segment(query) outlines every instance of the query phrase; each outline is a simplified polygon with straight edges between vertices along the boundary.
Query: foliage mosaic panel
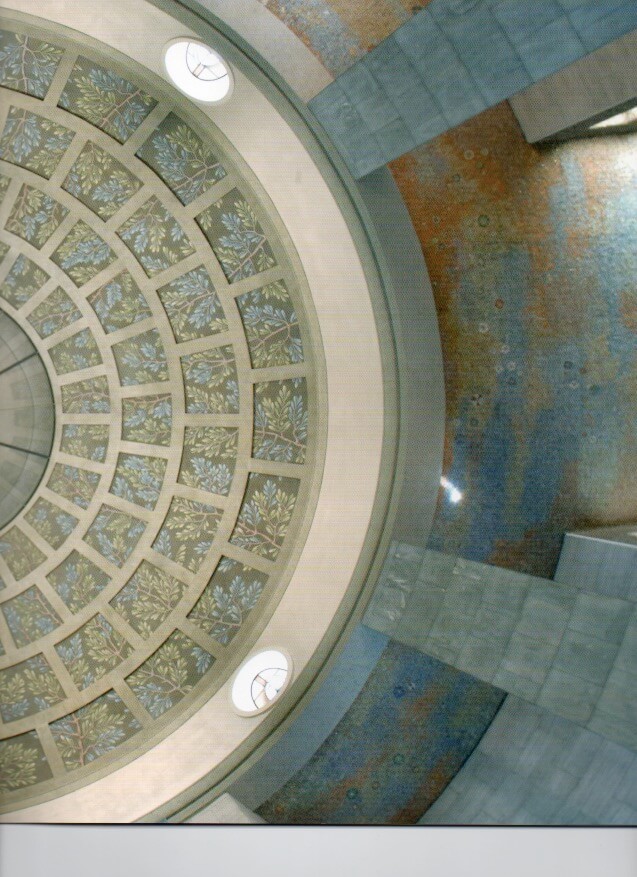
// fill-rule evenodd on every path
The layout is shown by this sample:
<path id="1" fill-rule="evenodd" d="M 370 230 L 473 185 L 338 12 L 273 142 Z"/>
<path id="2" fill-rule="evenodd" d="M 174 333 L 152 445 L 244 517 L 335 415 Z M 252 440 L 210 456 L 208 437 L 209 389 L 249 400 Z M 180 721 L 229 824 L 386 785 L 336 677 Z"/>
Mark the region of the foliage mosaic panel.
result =
<path id="1" fill-rule="evenodd" d="M 165 641 L 159 649 L 126 680 L 128 684 L 142 704 L 153 718 L 157 718 L 184 698 L 195 686 L 215 662 L 213 656 L 195 643 L 178 629 Z"/>
<path id="2" fill-rule="evenodd" d="M 0 287 L 0 296 L 10 303 L 14 308 L 18 309 L 34 295 L 49 279 L 49 275 L 33 262 L 23 255 L 19 255 L 16 259 Z"/>
<path id="3" fill-rule="evenodd" d="M 168 380 L 168 368 L 166 354 L 157 329 L 151 329 L 143 333 L 115 344 L 112 349 L 121 383 L 125 386 L 159 382 Z"/>
<path id="4" fill-rule="evenodd" d="M 121 568 L 135 548 L 146 527 L 144 522 L 125 513 L 119 511 L 107 505 L 103 505 L 84 538 L 87 543 L 113 564 Z"/>
<path id="5" fill-rule="evenodd" d="M 95 424 L 65 424 L 62 429 L 60 449 L 65 453 L 97 462 L 105 461 L 108 444 L 109 430 L 108 426 Z"/>
<path id="6" fill-rule="evenodd" d="M 257 604 L 268 579 L 266 575 L 229 558 L 222 557 L 210 581 L 199 599 L 188 616 L 189 620 L 208 635 L 223 645 L 228 645 L 235 637 L 248 616 Z"/>
<path id="7" fill-rule="evenodd" d="M 11 182 L 11 178 L 3 174 L 0 174 L 0 205 L 3 201 Z"/>
<path id="8" fill-rule="evenodd" d="M 254 417 L 253 456 L 258 459 L 266 459 L 280 462 L 301 463 L 305 462 L 308 432 L 308 406 L 306 382 L 304 378 L 295 378 L 287 380 L 258 383 L 254 385 Z"/>
<path id="9" fill-rule="evenodd" d="M 48 179 L 54 172 L 74 137 L 74 132 L 63 126 L 55 123 L 48 119 L 23 109 L 11 106 L 0 141 L 0 158 L 11 163 L 24 167 Z"/>
<path id="10" fill-rule="evenodd" d="M 128 169 L 107 152 L 89 140 L 83 148 L 62 185 L 63 189 L 78 199 L 105 221 L 111 218 L 142 186 L 141 181 Z"/>
<path id="11" fill-rule="evenodd" d="M 95 312 L 105 332 L 109 333 L 150 317 L 151 312 L 146 300 L 131 274 L 125 270 L 87 297 Z"/>
<path id="12" fill-rule="evenodd" d="M 65 698 L 65 694 L 56 676 L 44 656 L 40 654 L 0 672 L 0 712 L 3 722 L 8 723 L 32 715 L 60 702 Z"/>
<path id="13" fill-rule="evenodd" d="M 290 525 L 296 502 L 299 486 L 299 480 L 285 477 L 250 473 L 244 498 L 236 525 L 230 540 L 234 544 L 258 555 L 273 560 L 277 558 Z"/>
<path id="14" fill-rule="evenodd" d="M 90 330 L 85 329 L 52 347 L 48 350 L 58 375 L 93 367 L 102 364 L 102 359 L 98 346 Z"/>
<path id="15" fill-rule="evenodd" d="M 67 606 L 71 612 L 76 613 L 98 596 L 111 578 L 91 561 L 74 549 L 63 562 L 47 575 L 47 579 Z"/>
<path id="16" fill-rule="evenodd" d="M 25 520 L 55 549 L 59 548 L 72 532 L 78 522 L 78 518 L 62 510 L 40 496 L 25 516 Z"/>
<path id="17" fill-rule="evenodd" d="M 92 618 L 69 637 L 55 646 L 57 652 L 78 688 L 82 690 L 115 668 L 132 653 L 132 647 L 112 626 L 102 615 L 98 614 Z"/>
<path id="18" fill-rule="evenodd" d="M 238 190 L 235 189 L 197 216 L 197 221 L 216 255 L 227 278 L 230 283 L 258 274 L 276 265 L 276 261 L 270 244 L 266 237 L 253 208 L 244 198 Z"/>
<path id="19" fill-rule="evenodd" d="M 193 572 L 197 572 L 209 551 L 222 516 L 222 511 L 213 506 L 179 497 L 172 500 L 168 513 L 153 545 L 154 550 Z"/>
<path id="20" fill-rule="evenodd" d="M 30 313 L 27 319 L 42 339 L 46 338 L 68 325 L 80 319 L 82 315 L 74 303 L 63 289 L 58 285 L 48 297 Z"/>
<path id="21" fill-rule="evenodd" d="M 233 347 L 227 345 L 181 357 L 181 362 L 186 398 L 186 412 L 194 414 L 235 413 L 239 411 L 239 394 L 235 359 Z"/>
<path id="22" fill-rule="evenodd" d="M 141 729 L 141 725 L 114 691 L 110 691 L 86 706 L 51 724 L 50 728 L 55 742 L 67 770 L 76 770 L 105 755 L 123 743 Z"/>
<path id="23" fill-rule="evenodd" d="M 97 377 L 61 386 L 62 408 L 64 413 L 97 413 L 106 414 L 110 412 L 110 395 L 106 376 Z"/>
<path id="24" fill-rule="evenodd" d="M 162 458 L 128 454 L 119 454 L 113 481 L 110 488 L 110 493 L 130 502 L 148 509 L 154 509 L 159 498 L 168 461 Z"/>
<path id="25" fill-rule="evenodd" d="M 18 34 L 2 29 L 0 33 L 0 85 L 41 99 L 45 97 L 49 88 L 63 54 L 63 49 L 37 38 L 23 34 Z"/>
<path id="26" fill-rule="evenodd" d="M 115 254 L 104 240 L 88 225 L 80 219 L 50 257 L 74 282 L 77 286 L 81 286 L 98 274 L 115 260 Z"/>
<path id="27" fill-rule="evenodd" d="M 175 114 L 169 113 L 137 154 L 138 157 L 154 170 L 185 206 L 189 204 L 225 176 L 226 172 L 211 149 L 204 145 L 200 137 Z"/>
<path id="28" fill-rule="evenodd" d="M 100 474 L 73 466 L 57 463 L 54 468 L 47 485 L 49 489 L 72 502 L 83 509 L 87 509 L 100 481 Z"/>
<path id="29" fill-rule="evenodd" d="M 228 325 L 219 300 L 211 280 L 206 270 L 201 266 L 190 271 L 158 290 L 159 297 L 166 311 L 176 342 L 182 342 L 227 331 Z"/>
<path id="30" fill-rule="evenodd" d="M 24 646 L 52 632 L 61 624 L 61 619 L 37 586 L 31 586 L 25 591 L 2 604 L 2 609 L 14 641 L 18 647 Z"/>
<path id="31" fill-rule="evenodd" d="M 45 556 L 18 527 L 13 527 L 3 533 L 0 539 L 0 553 L 11 571 L 15 579 L 19 580 L 35 569 L 41 563 L 45 560 Z"/>
<path id="32" fill-rule="evenodd" d="M 285 282 L 280 280 L 239 296 L 236 300 L 245 331 L 249 349 L 252 367 L 261 368 L 300 363 L 304 360 L 299 322 Z"/>
<path id="33" fill-rule="evenodd" d="M 79 57 L 75 65 L 59 100 L 59 106 L 80 117 L 107 133 L 121 143 L 126 141 L 156 105 L 157 102 L 140 88 L 112 71 L 105 68 L 84 57 Z"/>
<path id="34" fill-rule="evenodd" d="M 228 495 L 234 472 L 237 450 L 238 430 L 234 428 L 212 427 L 185 427 L 184 448 L 178 480 L 182 484 L 212 493 Z"/>
<path id="35" fill-rule="evenodd" d="M 152 277 L 196 252 L 180 225 L 156 197 L 152 197 L 117 230 L 118 235 L 141 264 L 147 275 Z"/>
<path id="36" fill-rule="evenodd" d="M 68 214 L 68 210 L 62 205 L 45 193 L 27 184 L 23 184 L 14 203 L 5 226 L 6 230 L 24 239 L 37 249 L 41 248 L 56 230 Z"/>
<path id="37" fill-rule="evenodd" d="M 172 398 L 170 394 L 158 394 L 153 396 L 124 399 L 122 405 L 122 440 L 165 446 L 170 444 L 172 425 Z"/>
<path id="38" fill-rule="evenodd" d="M 0 242 L 0 264 L 3 262 L 6 256 L 11 249 L 9 245 L 3 242 Z"/>
<path id="39" fill-rule="evenodd" d="M 183 596 L 186 587 L 184 583 L 146 561 L 143 561 L 124 587 L 111 601 L 110 605 L 144 638 L 148 638 L 155 629 L 166 620 Z"/>
<path id="40" fill-rule="evenodd" d="M 30 731 L 24 734 L 0 741 L 0 792 L 9 792 L 51 779 L 52 773 L 36 732 Z"/>

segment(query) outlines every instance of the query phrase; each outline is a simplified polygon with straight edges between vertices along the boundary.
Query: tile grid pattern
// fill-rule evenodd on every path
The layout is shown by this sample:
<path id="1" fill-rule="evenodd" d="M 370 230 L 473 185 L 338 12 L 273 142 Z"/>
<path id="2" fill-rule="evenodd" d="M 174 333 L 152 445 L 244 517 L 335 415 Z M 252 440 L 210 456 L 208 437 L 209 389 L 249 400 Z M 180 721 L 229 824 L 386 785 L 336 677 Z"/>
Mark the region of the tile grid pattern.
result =
<path id="1" fill-rule="evenodd" d="M 637 753 L 510 694 L 466 763 L 420 820 L 420 824 L 484 825 L 637 825 Z"/>
<path id="2" fill-rule="evenodd" d="M 191 126 L 117 71 L 31 36 L 0 30 L 0 84 L 9 89 L 0 117 L 0 161 L 9 197 L 0 212 L 8 242 L 0 266 L 0 295 L 9 313 L 24 318 L 53 375 L 61 425 L 57 462 L 39 497 L 12 527 L 0 534 L 0 570 L 4 579 L 0 601 L 0 792 L 11 805 L 47 779 L 64 784 L 66 771 L 87 770 L 185 698 L 206 697 L 215 686 L 214 663 L 227 675 L 229 648 L 242 655 L 257 611 L 265 612 L 294 540 L 296 506 L 305 504 L 314 445 L 307 421 L 314 422 L 311 350 L 300 341 L 299 286 L 274 226 L 227 155 L 222 164 Z M 26 46 L 35 63 L 22 79 L 6 59 Z M 207 693 L 196 683 L 205 676 Z M 257 371 L 267 367 L 267 382 Z"/>
<path id="3" fill-rule="evenodd" d="M 524 4 L 501 0 L 478 0 L 469 4 L 452 0 L 434 0 L 349 68 L 310 102 L 310 107 L 339 150 L 352 173 L 359 178 L 449 129 L 637 27 L 637 10 L 631 0 L 558 0 L 548 3 L 542 0 Z"/>
<path id="4" fill-rule="evenodd" d="M 406 545 L 394 544 L 365 620 L 372 627 L 475 676 L 622 745 L 637 748 L 637 719 L 633 694 L 636 679 L 637 607 L 633 601 L 604 595 Z"/>

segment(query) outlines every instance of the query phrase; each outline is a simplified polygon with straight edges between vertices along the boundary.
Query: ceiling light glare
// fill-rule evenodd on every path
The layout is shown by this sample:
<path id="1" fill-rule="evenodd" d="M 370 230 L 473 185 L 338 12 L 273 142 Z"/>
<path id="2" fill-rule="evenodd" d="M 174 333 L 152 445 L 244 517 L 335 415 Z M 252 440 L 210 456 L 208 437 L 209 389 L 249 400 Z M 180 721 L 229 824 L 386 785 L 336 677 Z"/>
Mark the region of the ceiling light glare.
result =
<path id="1" fill-rule="evenodd" d="M 629 110 L 612 116 L 590 126 L 591 129 L 596 129 L 620 127 L 633 124 L 637 122 L 637 107 L 634 107 Z"/>
<path id="2" fill-rule="evenodd" d="M 447 491 L 448 497 L 451 503 L 456 504 L 461 501 L 463 496 L 462 492 L 455 487 L 444 475 L 441 479 L 441 486 Z"/>
<path id="3" fill-rule="evenodd" d="M 290 658 L 278 650 L 270 649 L 258 653 L 249 658 L 238 670 L 231 687 L 231 700 L 236 711 L 241 715 L 254 715 L 265 711 L 280 697 L 290 680 L 292 666 Z"/>
<path id="4" fill-rule="evenodd" d="M 164 51 L 164 63 L 167 74 L 179 90 L 196 101 L 207 103 L 220 102 L 229 96 L 232 86 L 232 78 L 230 69 L 220 56 L 207 45 L 187 38 L 182 38 L 169 42 Z"/>

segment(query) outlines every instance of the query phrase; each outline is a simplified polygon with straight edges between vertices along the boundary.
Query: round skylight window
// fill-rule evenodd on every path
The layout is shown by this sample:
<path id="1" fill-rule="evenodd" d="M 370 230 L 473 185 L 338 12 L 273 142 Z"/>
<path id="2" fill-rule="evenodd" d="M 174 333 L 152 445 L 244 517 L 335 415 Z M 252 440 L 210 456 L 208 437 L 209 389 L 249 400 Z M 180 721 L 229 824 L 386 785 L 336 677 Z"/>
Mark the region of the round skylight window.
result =
<path id="1" fill-rule="evenodd" d="M 291 659 L 278 650 L 267 650 L 258 653 L 249 658 L 238 670 L 231 688 L 231 699 L 236 710 L 243 715 L 253 715 L 264 711 L 269 708 L 282 693 L 288 684 L 291 673 Z"/>
<path id="2" fill-rule="evenodd" d="M 191 39 L 184 38 L 171 41 L 164 50 L 164 64 L 169 77 L 179 90 L 195 100 L 205 103 L 212 103 L 221 101 L 229 95 L 232 85 L 232 76 L 229 68 L 220 56 L 205 44 Z"/>

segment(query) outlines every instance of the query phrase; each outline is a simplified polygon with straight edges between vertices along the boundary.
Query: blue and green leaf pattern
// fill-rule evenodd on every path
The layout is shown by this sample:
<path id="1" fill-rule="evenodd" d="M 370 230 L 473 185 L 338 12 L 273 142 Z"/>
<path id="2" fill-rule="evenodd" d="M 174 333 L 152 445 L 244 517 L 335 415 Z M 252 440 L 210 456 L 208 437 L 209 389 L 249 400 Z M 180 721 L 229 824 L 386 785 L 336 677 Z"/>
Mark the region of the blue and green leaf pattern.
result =
<path id="1" fill-rule="evenodd" d="M 111 218 L 142 186 L 141 181 L 123 165 L 104 150 L 91 141 L 84 146 L 61 187 L 78 199 L 105 221 Z"/>
<path id="2" fill-rule="evenodd" d="M 288 530 L 295 507 L 300 481 L 285 477 L 250 473 L 244 498 L 236 524 L 230 540 L 233 544 L 274 561 L 278 556 Z"/>
<path id="3" fill-rule="evenodd" d="M 52 735 L 67 770 L 76 770 L 105 755 L 123 743 L 141 729 L 141 725 L 114 691 L 110 691 L 89 704 L 50 725 Z"/>
<path id="4" fill-rule="evenodd" d="M 172 398 L 170 394 L 159 394 L 146 397 L 137 397 L 123 400 L 122 429 L 122 440 L 165 446 L 170 444 L 172 425 Z"/>
<path id="5" fill-rule="evenodd" d="M 142 320 L 149 318 L 152 314 L 147 302 L 133 277 L 126 269 L 87 297 L 95 312 L 105 332 L 110 333 Z"/>
<path id="6" fill-rule="evenodd" d="M 13 264 L 0 288 L 0 296 L 17 309 L 30 299 L 49 279 L 49 275 L 33 262 L 23 255 L 19 255 Z"/>
<path id="7" fill-rule="evenodd" d="M 15 526 L 4 532 L 0 538 L 0 552 L 15 579 L 20 580 L 31 572 L 45 560 L 45 556 L 19 528 Z"/>
<path id="8" fill-rule="evenodd" d="M 126 141 L 156 105 L 156 101 L 141 89 L 114 72 L 98 65 L 83 57 L 79 57 L 73 69 L 59 100 L 59 106 L 80 117 L 107 133 L 121 143 Z"/>
<path id="9" fill-rule="evenodd" d="M 8 723 L 44 710 L 64 700 L 65 694 L 56 676 L 44 656 L 39 654 L 25 661 L 0 671 L 0 712 L 3 722 Z"/>
<path id="10" fill-rule="evenodd" d="M 165 309 L 172 328 L 175 339 L 178 343 L 227 331 L 228 325 L 213 284 L 206 270 L 200 266 L 159 289 L 158 295 Z"/>
<path id="11" fill-rule="evenodd" d="M 2 604 L 2 609 L 16 646 L 22 647 L 52 632 L 61 624 L 61 619 L 37 586 L 31 586 L 25 591 Z"/>
<path id="12" fill-rule="evenodd" d="M 7 793 L 50 779 L 52 774 L 49 764 L 41 745 L 36 731 L 30 731 L 23 734 L 0 741 L 0 792 Z"/>
<path id="13" fill-rule="evenodd" d="M 238 430 L 234 428 L 214 427 L 185 427 L 182 462 L 178 478 L 179 483 L 205 491 L 224 495 L 228 495 L 234 472 L 237 449 Z"/>
<path id="14" fill-rule="evenodd" d="M 68 210 L 44 192 L 23 183 L 5 225 L 6 230 L 22 238 L 39 250 L 55 231 L 68 214 Z"/>
<path id="15" fill-rule="evenodd" d="M 303 352 L 299 322 L 285 282 L 280 280 L 253 291 L 238 296 L 236 300 L 245 331 L 250 353 L 252 368 L 260 368 L 299 363 L 303 361 Z"/>
<path id="16" fill-rule="evenodd" d="M 82 690 L 116 667 L 132 653 L 132 647 L 112 626 L 102 615 L 98 614 L 92 618 L 69 637 L 65 639 L 55 646 L 58 654 L 78 688 Z"/>
<path id="17" fill-rule="evenodd" d="M 188 619 L 208 635 L 223 645 L 228 645 L 235 637 L 248 616 L 257 604 L 262 593 L 268 577 L 264 574 L 229 558 L 222 557 L 210 581 L 192 610 L 188 615 Z"/>
<path id="18" fill-rule="evenodd" d="M 154 170 L 185 206 L 189 204 L 225 176 L 226 172 L 212 151 L 204 145 L 200 137 L 175 114 L 170 112 L 136 155 Z"/>
<path id="19" fill-rule="evenodd" d="M 39 497 L 24 518 L 33 528 L 44 539 L 55 549 L 59 548 L 73 531 L 78 522 L 78 518 L 69 514 L 44 498 Z"/>
<path id="20" fill-rule="evenodd" d="M 193 572 L 197 572 L 211 548 L 222 514 L 221 510 L 206 504 L 175 496 L 172 501 L 167 515 L 160 531 L 153 545 L 154 550 Z"/>
<path id="21" fill-rule="evenodd" d="M 215 658 L 180 631 L 176 630 L 160 647 L 157 651 L 130 676 L 126 680 L 133 692 L 153 718 L 157 718 L 184 698 L 195 686 L 213 664 Z"/>
<path id="22" fill-rule="evenodd" d="M 33 37 L 0 29 L 0 85 L 41 99 L 45 97 L 49 88 L 63 54 L 63 49 Z"/>
<path id="23" fill-rule="evenodd" d="M 111 601 L 110 605 L 145 639 L 163 623 L 180 601 L 187 587 L 183 582 L 144 560 L 124 587 Z"/>
<path id="24" fill-rule="evenodd" d="M 81 286 L 87 282 L 113 262 L 116 258 L 115 254 L 104 240 L 89 226 L 83 220 L 79 220 L 50 257 L 74 282 L 77 286 Z"/>
<path id="25" fill-rule="evenodd" d="M 107 425 L 91 424 L 65 424 L 62 429 L 62 434 L 60 450 L 67 454 L 98 462 L 104 462 L 108 445 L 109 429 Z"/>
<path id="26" fill-rule="evenodd" d="M 72 613 L 76 613 L 99 595 L 109 582 L 110 578 L 107 574 L 88 559 L 74 549 L 63 562 L 47 575 L 47 579 Z"/>
<path id="27" fill-rule="evenodd" d="M 84 538 L 88 544 L 112 563 L 118 567 L 122 567 L 133 551 L 146 528 L 146 524 L 141 520 L 103 504 L 100 511 L 91 525 Z"/>
<path id="28" fill-rule="evenodd" d="M 58 286 L 48 295 L 46 299 L 31 312 L 27 319 L 36 331 L 42 338 L 46 338 L 68 325 L 80 319 L 82 315 L 76 305 L 62 288 Z"/>
<path id="29" fill-rule="evenodd" d="M 143 333 L 113 345 L 113 352 L 122 385 L 126 386 L 167 381 L 168 377 L 168 367 L 166 355 L 159 333 L 157 329 L 151 329 Z"/>
<path id="30" fill-rule="evenodd" d="M 103 376 L 61 386 L 62 410 L 66 413 L 81 413 L 85 414 L 94 413 L 106 414 L 110 412 L 110 396 L 107 378 Z"/>
<path id="31" fill-rule="evenodd" d="M 254 419 L 253 456 L 258 459 L 265 459 L 279 462 L 300 463 L 305 462 L 308 432 L 308 408 L 306 383 L 304 378 L 295 378 L 287 380 L 258 383 L 254 385 Z"/>
<path id="32" fill-rule="evenodd" d="M 120 453 L 109 493 L 148 509 L 154 509 L 159 498 L 168 461 L 162 458 Z"/>
<path id="33" fill-rule="evenodd" d="M 154 195 L 132 215 L 116 232 L 140 263 L 148 276 L 152 277 L 196 252 L 182 228 L 156 197 Z"/>
<path id="34" fill-rule="evenodd" d="M 83 509 L 87 509 L 100 481 L 100 474 L 76 467 L 57 463 L 54 468 L 47 484 L 49 489 Z"/>
<path id="35" fill-rule="evenodd" d="M 196 217 L 197 221 L 214 251 L 229 282 L 233 283 L 262 272 L 276 265 L 276 261 L 272 249 L 252 207 L 244 198 L 238 190 L 234 189 Z"/>
<path id="36" fill-rule="evenodd" d="M 233 347 L 227 345 L 181 357 L 186 399 L 186 412 L 194 414 L 237 413 L 239 409 L 239 394 L 235 359 Z"/>
<path id="37" fill-rule="evenodd" d="M 10 107 L 0 143 L 0 157 L 6 161 L 26 168 L 48 179 L 55 170 L 73 139 L 74 132 L 45 118 L 20 108 Z"/>
<path id="38" fill-rule="evenodd" d="M 84 329 L 52 347 L 49 351 L 55 369 L 58 375 L 93 367 L 101 364 L 102 360 L 98 345 L 89 329 Z"/>

